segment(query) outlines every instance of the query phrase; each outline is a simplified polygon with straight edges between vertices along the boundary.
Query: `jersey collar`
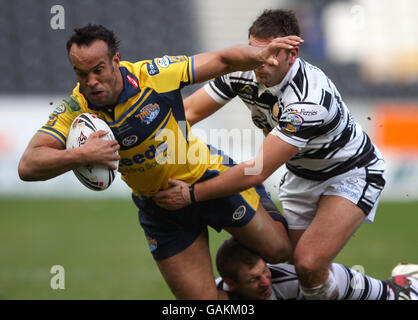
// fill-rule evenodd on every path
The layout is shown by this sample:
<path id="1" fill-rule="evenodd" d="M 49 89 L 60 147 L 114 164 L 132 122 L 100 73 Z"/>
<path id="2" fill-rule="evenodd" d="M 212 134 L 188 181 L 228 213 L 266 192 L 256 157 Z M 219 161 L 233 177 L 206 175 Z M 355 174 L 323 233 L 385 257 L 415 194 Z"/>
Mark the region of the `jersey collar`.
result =
<path id="1" fill-rule="evenodd" d="M 275 85 L 276 90 L 276 94 L 279 95 L 281 93 L 283 93 L 286 88 L 290 83 L 297 72 L 298 71 L 301 64 L 301 59 L 299 58 L 297 58 L 295 62 L 289 70 L 286 75 L 280 83 L 276 86 Z"/>

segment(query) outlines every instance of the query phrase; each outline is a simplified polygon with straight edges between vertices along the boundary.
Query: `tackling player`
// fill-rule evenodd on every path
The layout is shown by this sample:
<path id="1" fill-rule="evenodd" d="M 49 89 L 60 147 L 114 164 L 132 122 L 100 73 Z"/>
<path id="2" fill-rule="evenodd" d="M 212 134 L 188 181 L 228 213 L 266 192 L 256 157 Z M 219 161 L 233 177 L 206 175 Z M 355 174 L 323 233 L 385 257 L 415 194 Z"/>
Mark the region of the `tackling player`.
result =
<path id="1" fill-rule="evenodd" d="M 268 264 L 257 254 L 252 252 L 230 237 L 219 247 L 216 257 L 216 266 L 221 277 L 216 280 L 218 288 L 227 292 L 232 299 L 269 300 L 301 300 L 306 299 L 299 287 L 299 283 L 294 265 L 288 264 Z M 340 287 L 334 299 L 341 300 L 418 300 L 418 265 L 406 264 L 401 264 L 394 268 L 391 279 L 384 281 L 375 279 L 337 263 L 332 263 L 331 268 L 337 274 L 342 277 L 341 281 L 349 283 L 348 289 Z"/>
<path id="2" fill-rule="evenodd" d="M 154 198 L 160 206 L 170 209 L 178 209 L 195 202 L 205 201 L 232 194 L 261 183 L 284 164 L 286 170 L 280 183 L 279 196 L 289 228 L 289 234 L 293 248 L 292 260 L 299 278 L 301 289 L 306 297 L 329 299 L 336 295 L 342 283 L 338 283 L 339 275 L 331 271 L 331 263 L 362 223 L 373 221 L 380 196 L 385 184 L 385 162 L 377 147 L 373 144 L 359 124 L 355 122 L 336 87 L 321 70 L 298 57 L 299 49 L 281 50 L 278 55 L 279 65 L 264 64 L 252 71 L 230 73 L 215 79 L 185 100 L 187 118 L 192 124 L 210 115 L 237 95 L 250 110 L 253 122 L 266 133 L 266 137 L 260 151 L 253 160 L 241 163 L 213 179 L 191 185 L 181 181 L 169 180 L 175 187 L 158 193 Z M 249 30 L 249 44 L 263 48 L 267 47 L 275 37 L 293 34 L 300 35 L 298 22 L 293 12 L 282 10 L 266 10 L 254 22 Z"/>
<path id="3" fill-rule="evenodd" d="M 89 25 L 77 29 L 67 42 L 68 58 L 79 81 L 69 98 L 49 116 L 49 121 L 37 132 L 29 143 L 20 161 L 18 169 L 20 178 L 26 181 L 47 180 L 85 164 L 104 165 L 116 169 L 111 160 L 119 160 L 119 169 L 123 179 L 132 189 L 132 198 L 139 210 L 138 214 L 153 256 L 161 272 L 177 299 L 216 299 L 218 295 L 213 276 L 209 251 L 207 225 L 219 231 L 224 228 L 245 245 L 258 252 L 269 262 L 287 261 L 290 251 L 290 244 L 284 224 L 272 224 L 272 215 L 276 220 L 281 218 L 261 185 L 221 199 L 198 204 L 173 213 L 156 206 L 151 197 L 158 191 L 169 187 L 168 178 L 175 177 L 191 184 L 211 178 L 231 167 L 219 153 L 211 154 L 208 146 L 194 137 L 186 120 L 180 89 L 184 86 L 203 81 L 234 71 L 252 69 L 264 63 L 275 65 L 278 49 L 291 49 L 302 41 L 299 37 L 277 38 L 264 48 L 245 45 L 232 47 L 224 50 L 192 56 L 166 56 L 150 60 L 135 62 L 122 61 L 118 49 L 118 42 L 113 32 L 100 25 Z M 72 121 L 81 113 L 92 113 L 105 120 L 117 139 L 113 141 L 99 139 L 107 132 L 99 131 L 91 134 L 84 145 L 75 149 L 65 149 L 66 139 Z M 271 215 L 261 206 L 260 201 L 272 207 Z M 113 153 L 118 150 L 119 156 Z"/>

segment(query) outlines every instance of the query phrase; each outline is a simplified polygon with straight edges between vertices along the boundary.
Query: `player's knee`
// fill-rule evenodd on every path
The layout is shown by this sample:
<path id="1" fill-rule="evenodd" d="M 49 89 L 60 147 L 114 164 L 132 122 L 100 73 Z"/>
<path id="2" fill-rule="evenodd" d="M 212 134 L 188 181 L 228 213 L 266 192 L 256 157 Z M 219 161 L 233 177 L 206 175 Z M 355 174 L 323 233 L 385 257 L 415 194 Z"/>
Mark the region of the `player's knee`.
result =
<path id="1" fill-rule="evenodd" d="M 277 243 L 271 246 L 265 246 L 269 248 L 268 249 L 264 251 L 261 255 L 265 261 L 269 263 L 274 264 L 285 262 L 289 260 L 290 255 L 291 251 L 291 247 L 290 242 L 286 241 L 282 241 L 279 243 Z"/>
<path id="2" fill-rule="evenodd" d="M 293 263 L 297 272 L 298 276 L 302 282 L 309 283 L 317 279 L 321 278 L 323 273 L 327 270 L 327 264 L 326 260 L 315 254 L 311 252 L 307 252 L 306 250 L 298 250 L 296 249 L 293 256 Z"/>

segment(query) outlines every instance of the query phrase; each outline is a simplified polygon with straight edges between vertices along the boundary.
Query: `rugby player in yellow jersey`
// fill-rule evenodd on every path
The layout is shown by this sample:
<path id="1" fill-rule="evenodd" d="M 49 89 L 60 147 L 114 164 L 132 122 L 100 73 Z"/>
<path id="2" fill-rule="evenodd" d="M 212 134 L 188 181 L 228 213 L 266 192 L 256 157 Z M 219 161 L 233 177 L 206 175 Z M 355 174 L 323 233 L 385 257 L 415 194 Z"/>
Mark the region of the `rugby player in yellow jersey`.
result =
<path id="1" fill-rule="evenodd" d="M 49 120 L 31 139 L 20 161 L 18 169 L 20 178 L 25 181 L 46 180 L 85 164 L 105 165 L 113 169 L 112 160 L 119 160 L 119 169 L 123 179 L 132 188 L 132 197 L 139 210 L 139 219 L 158 267 L 176 298 L 181 299 L 207 299 L 226 298 L 225 294 L 217 291 L 214 280 L 209 251 L 207 225 L 219 231 L 225 229 L 246 246 L 257 252 L 268 262 L 277 263 L 288 259 L 290 247 L 285 224 L 272 223 L 274 219 L 281 219 L 262 186 L 246 190 L 237 195 L 193 205 L 175 212 L 165 210 L 157 206 L 151 197 L 157 192 L 169 188 L 168 179 L 172 177 L 192 184 L 213 177 L 226 170 L 230 166 L 222 155 L 212 152 L 207 145 L 193 136 L 186 122 L 180 89 L 185 85 L 201 82 L 233 71 L 253 69 L 264 63 L 275 64 L 279 49 L 288 49 L 298 45 L 301 39 L 297 37 L 277 38 L 264 48 L 257 48 L 246 45 L 232 47 L 220 51 L 192 56 L 164 57 L 132 63 L 120 60 L 117 40 L 111 31 L 100 25 L 90 25 L 77 29 L 67 42 L 68 57 L 79 82 L 70 96 L 49 116 Z M 69 128 L 74 118 L 84 112 L 94 113 L 108 123 L 117 140 L 111 141 L 99 139 L 107 132 L 101 131 L 92 134 L 84 145 L 75 149 L 66 149 L 65 144 Z M 270 208 L 270 216 L 260 203 Z M 113 154 L 118 149 L 119 155 Z"/>

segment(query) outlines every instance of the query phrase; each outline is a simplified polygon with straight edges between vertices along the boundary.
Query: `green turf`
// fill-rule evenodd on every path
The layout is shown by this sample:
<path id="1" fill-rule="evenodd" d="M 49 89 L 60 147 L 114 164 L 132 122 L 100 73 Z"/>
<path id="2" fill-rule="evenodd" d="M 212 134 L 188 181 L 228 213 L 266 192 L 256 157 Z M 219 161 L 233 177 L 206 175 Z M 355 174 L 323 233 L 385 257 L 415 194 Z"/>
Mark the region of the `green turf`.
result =
<path id="1" fill-rule="evenodd" d="M 174 299 L 163 280 L 151 256 L 142 230 L 139 225 L 135 207 L 130 200 L 100 200 L 14 199 L 0 198 L 0 299 Z M 367 273 L 376 277 L 385 278 L 389 276 L 391 268 L 399 261 L 406 261 L 418 263 L 416 232 L 418 208 L 418 203 L 382 203 L 380 207 L 374 224 L 362 226 L 336 260 L 349 266 L 362 265 Z M 53 265 L 62 265 L 65 271 L 65 290 L 51 290 L 50 282 L 53 275 L 50 271 Z M 229 235 L 225 232 L 219 233 L 210 231 L 212 259 L 218 246 Z"/>

